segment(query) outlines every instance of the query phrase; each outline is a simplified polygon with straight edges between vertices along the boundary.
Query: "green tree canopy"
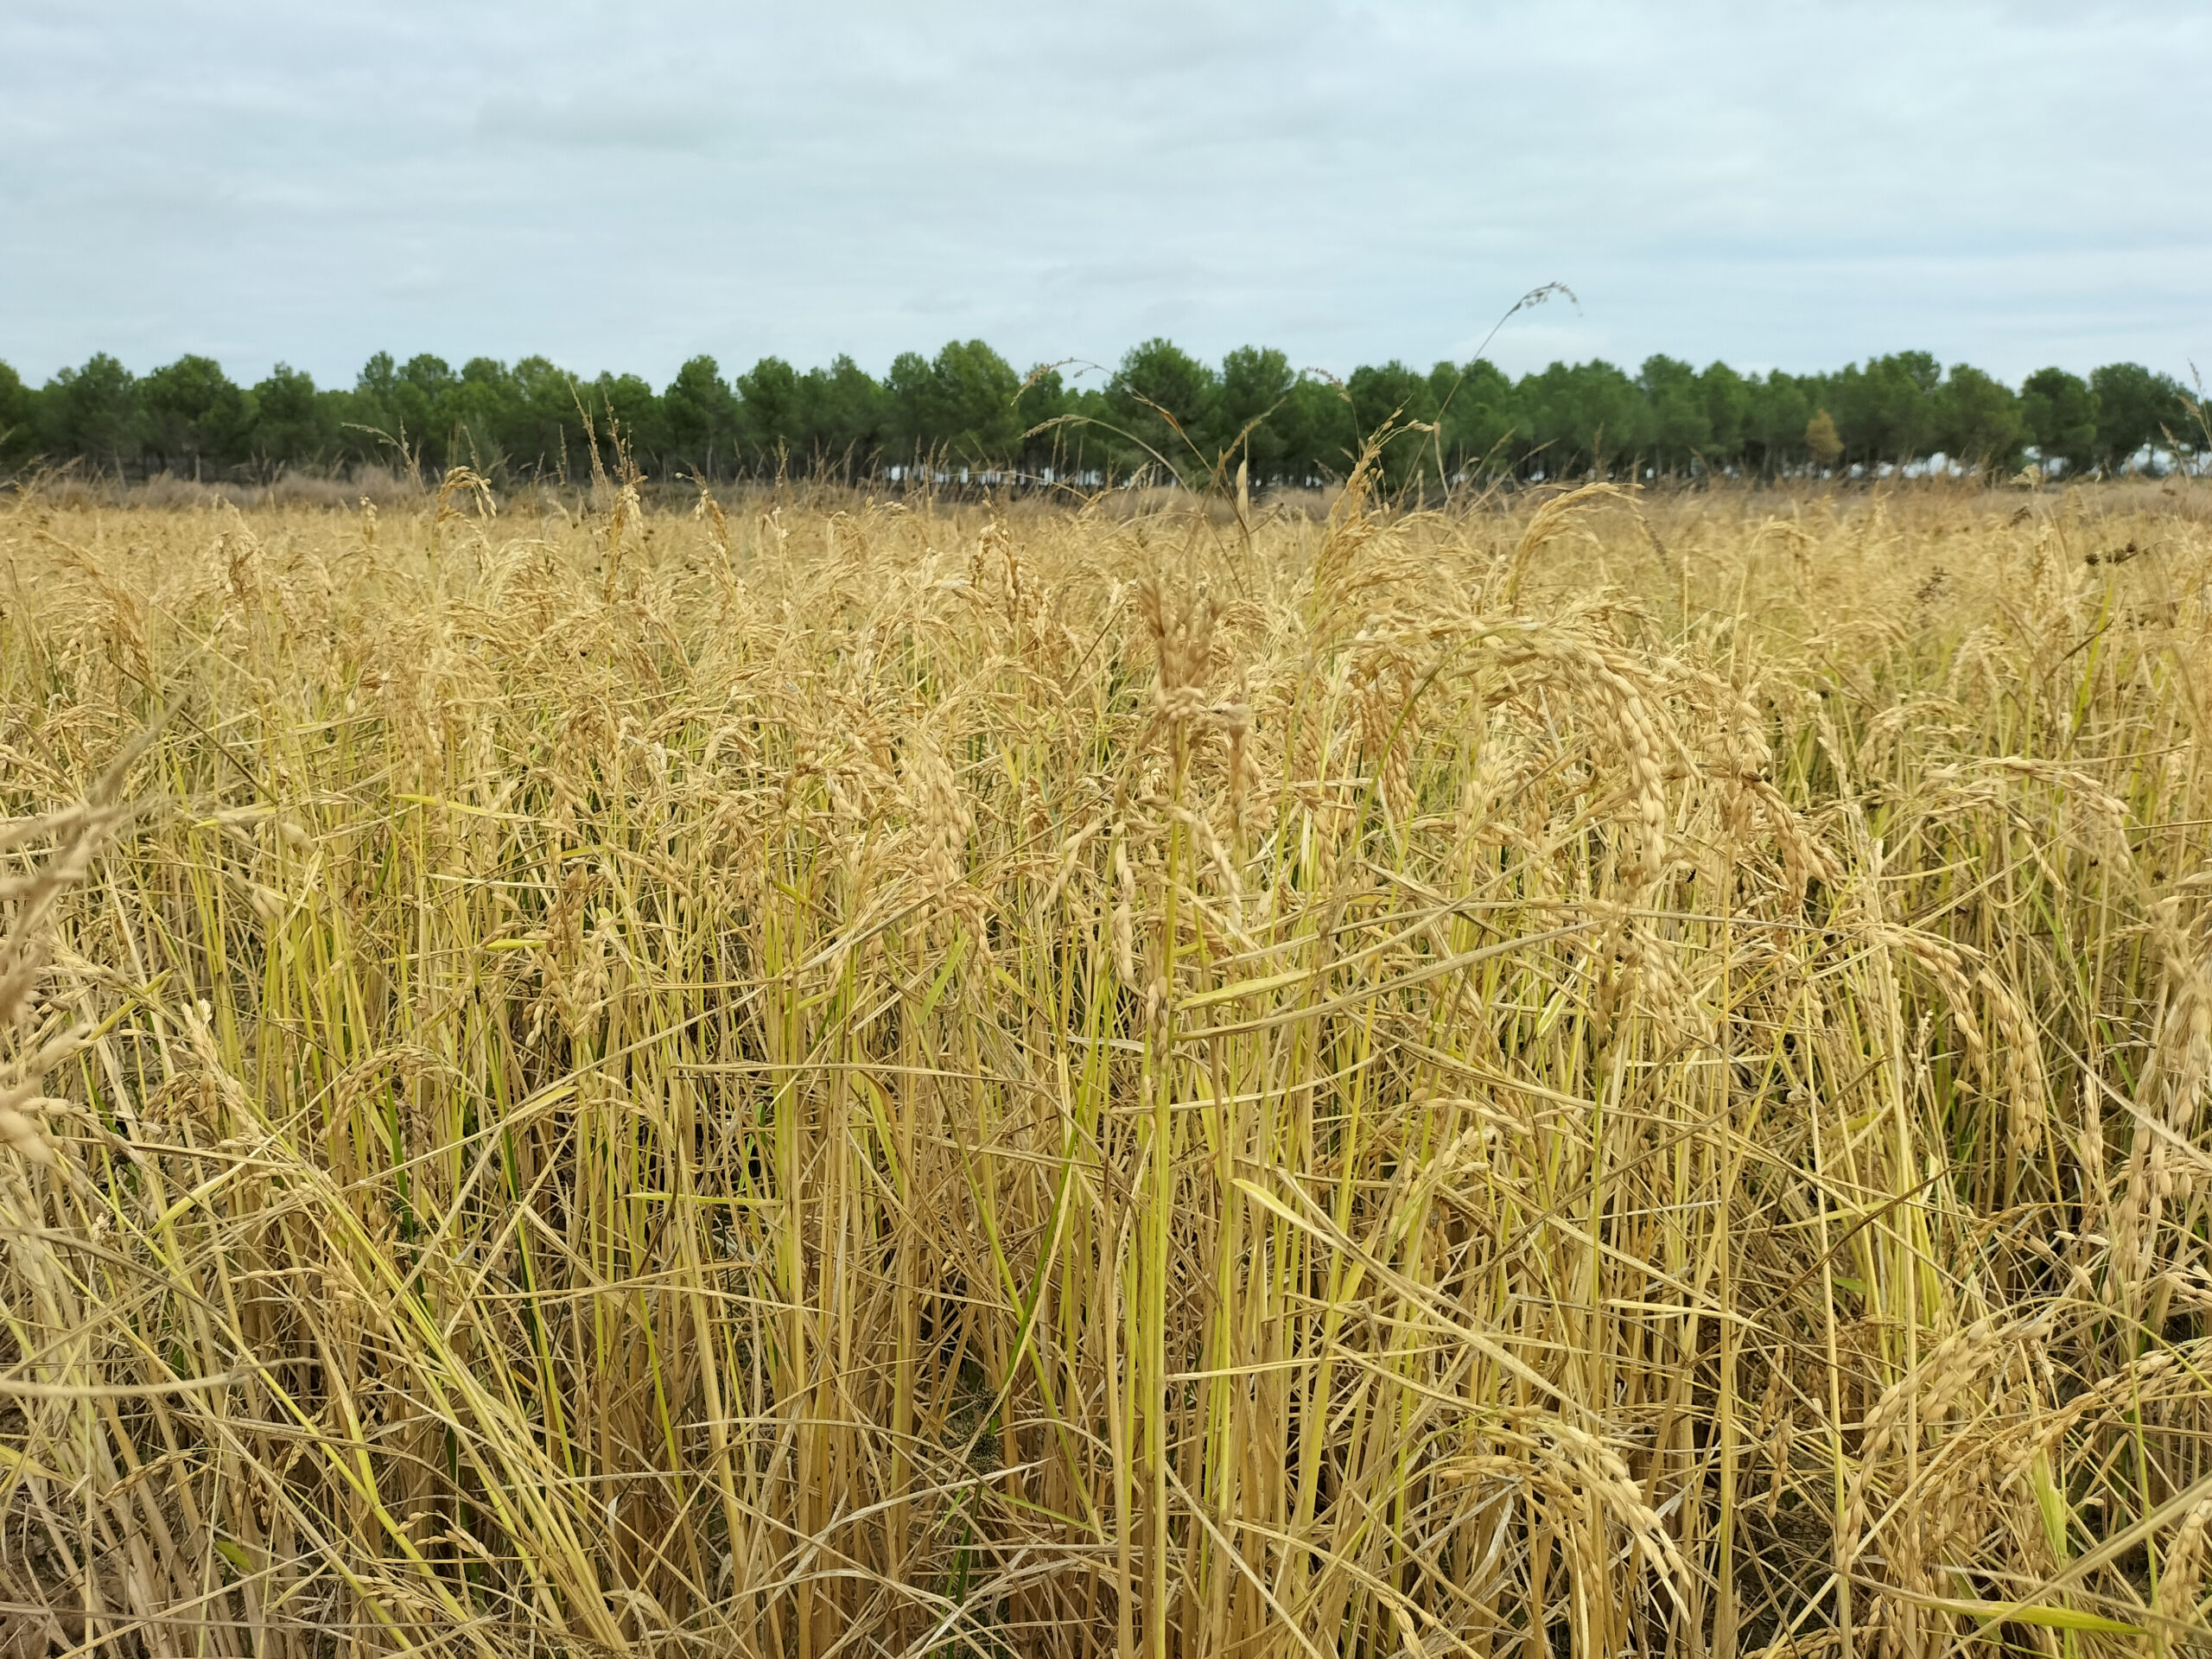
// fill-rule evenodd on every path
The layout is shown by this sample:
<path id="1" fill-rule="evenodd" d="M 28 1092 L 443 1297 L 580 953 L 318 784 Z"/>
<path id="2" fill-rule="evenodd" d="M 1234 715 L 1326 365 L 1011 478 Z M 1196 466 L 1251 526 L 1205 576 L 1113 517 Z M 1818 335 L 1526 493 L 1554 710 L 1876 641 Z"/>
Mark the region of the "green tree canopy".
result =
<path id="1" fill-rule="evenodd" d="M 1578 366 L 1555 361 L 1539 375 L 1524 378 L 1516 391 L 1536 462 L 1546 478 L 1574 476 L 1649 453 L 1656 433 L 1656 418 L 1650 404 L 1636 383 L 1614 365 L 1598 359 Z"/>
<path id="2" fill-rule="evenodd" d="M 1385 445 L 1382 456 L 1384 480 L 1392 486 L 1405 482 L 1420 472 L 1433 473 L 1434 436 L 1417 429 L 1433 422 L 1438 401 L 1427 377 L 1394 359 L 1379 365 L 1363 365 L 1355 370 L 1346 383 L 1352 421 L 1361 436 L 1381 432 L 1387 423 L 1395 421 L 1398 429 Z"/>
<path id="3" fill-rule="evenodd" d="M 785 359 L 772 355 L 760 359 L 736 378 L 735 385 L 743 442 L 758 461 L 779 456 L 788 457 L 800 450 L 803 442 L 804 421 L 798 372 Z"/>
<path id="4" fill-rule="evenodd" d="M 1753 407 L 1753 390 L 1750 384 L 1729 365 L 1715 360 L 1697 377 L 1697 393 L 1703 404 L 1707 428 L 1703 459 L 1719 465 L 1740 464 L 1745 454 Z"/>
<path id="5" fill-rule="evenodd" d="M 715 357 L 701 354 L 684 362 L 663 394 L 671 455 L 693 472 L 711 479 L 726 456 L 734 457 L 741 422 L 739 404 Z"/>
<path id="6" fill-rule="evenodd" d="M 839 355 L 829 368 L 809 370 L 799 382 L 802 442 L 813 463 L 830 466 L 848 475 L 872 467 L 883 449 L 893 415 L 885 389 L 848 355 Z"/>
<path id="7" fill-rule="evenodd" d="M 1841 439 L 1824 403 L 1816 405 L 1814 391 L 1797 378 L 1779 371 L 1747 380 L 1748 406 L 1745 426 L 1744 465 L 1764 476 L 1771 476 L 1809 459 L 1826 467 L 1841 457 Z M 1817 415 L 1826 419 L 1827 433 L 1836 437 L 1838 447 L 1833 454 L 1815 457 L 1808 453 L 1805 438 L 1809 423 Z"/>
<path id="8" fill-rule="evenodd" d="M 589 451 L 584 434 L 585 391 L 572 375 L 541 355 L 518 359 L 510 373 L 516 404 L 508 412 L 504 441 L 510 464 L 531 475 L 561 477 L 589 473 Z"/>
<path id="9" fill-rule="evenodd" d="M 1845 459 L 1862 464 L 1903 463 L 1927 455 L 1936 446 L 1936 394 L 1942 378 L 1941 365 L 1929 353 L 1914 351 L 1871 359 L 1862 365 L 1848 365 L 1834 379 L 1827 403 L 1846 447 Z"/>
<path id="10" fill-rule="evenodd" d="M 37 394 L 24 384 L 16 370 L 4 362 L 0 362 L 0 464 L 17 465 L 28 458 L 35 451 L 38 435 L 36 429 Z"/>
<path id="11" fill-rule="evenodd" d="M 1007 360 L 981 340 L 948 342 L 928 365 L 922 406 L 934 445 L 963 462 L 984 463 L 1009 458 L 1024 425 L 1014 405 L 1021 381 Z"/>
<path id="12" fill-rule="evenodd" d="M 188 354 L 139 380 L 139 409 L 146 423 L 146 447 L 167 466 L 196 474 L 203 467 L 226 467 L 245 455 L 245 435 L 252 423 L 252 404 L 214 359 Z"/>
<path id="13" fill-rule="evenodd" d="M 296 466 L 321 458 L 336 446 L 337 436 L 327 405 L 320 397 L 311 376 L 280 362 L 252 391 L 255 419 L 249 441 L 251 452 L 264 461 Z"/>
<path id="14" fill-rule="evenodd" d="M 502 476 L 508 471 L 510 445 L 521 399 L 519 387 L 512 371 L 501 360 L 479 356 L 465 363 L 454 384 L 447 390 L 438 411 L 452 463 L 466 463 L 486 476 Z"/>
<path id="15" fill-rule="evenodd" d="M 99 465 L 121 466 L 141 454 L 144 434 L 137 380 L 119 360 L 105 353 L 93 355 L 80 369 L 64 368 L 50 382 L 40 401 L 44 426 L 41 435 L 50 456 L 82 457 Z"/>
<path id="16" fill-rule="evenodd" d="M 2169 432 L 2179 436 L 2187 428 L 2189 416 L 2179 384 L 2170 376 L 2156 373 L 2141 365 L 2130 362 L 2101 366 L 2090 376 L 2090 385 L 2098 401 L 2098 449 L 2101 465 L 2115 473 L 2130 466 L 2140 453 L 2160 443 Z"/>
<path id="17" fill-rule="evenodd" d="M 1690 364 L 1665 356 L 1652 356 L 1643 364 L 1637 382 L 1650 406 L 1649 427 L 1654 465 L 1669 473 L 1688 473 L 1713 448 L 1713 432 L 1707 391 Z"/>
<path id="18" fill-rule="evenodd" d="M 1020 459 L 1025 471 L 1039 474 L 1050 467 L 1058 477 L 1080 467 L 1084 448 L 1081 429 L 1063 422 L 1063 417 L 1077 411 L 1078 395 L 1071 392 L 1058 366 L 1042 364 L 1033 366 L 1017 397 L 1016 408 L 1023 432 Z"/>
<path id="19" fill-rule="evenodd" d="M 1515 459 L 1510 445 L 1516 430 L 1517 415 L 1511 381 L 1488 359 L 1476 359 L 1461 367 L 1441 361 L 1432 369 L 1429 380 L 1441 425 L 1440 442 L 1449 468 L 1455 474 L 1475 467 L 1496 472 Z"/>
<path id="20" fill-rule="evenodd" d="M 435 354 L 372 356 L 349 388 L 319 390 L 309 376 L 281 365 L 250 391 L 233 385 L 211 359 L 189 355 L 139 378 L 105 353 L 32 390 L 0 364 L 0 466 L 78 457 L 127 473 L 302 465 L 473 466 L 495 480 L 589 476 L 588 421 L 610 465 L 615 433 L 646 474 L 671 477 L 828 469 L 852 478 L 930 455 L 951 467 L 1122 482 L 1164 461 L 1187 483 L 1232 476 L 1240 460 L 1255 488 L 1343 478 L 1370 435 L 1395 416 L 1402 426 L 1382 456 L 1388 485 L 1465 480 L 1476 471 L 1547 480 L 1604 474 L 1781 477 L 1802 470 L 1873 472 L 1944 454 L 1972 465 L 2014 466 L 2028 443 L 2053 467 L 2117 469 L 2145 454 L 2211 448 L 2178 384 L 2138 364 L 2104 365 L 2088 377 L 2042 368 L 2014 391 L 1982 371 L 1914 351 L 1870 359 L 1833 373 L 1755 372 L 1652 355 L 1632 375 L 1604 360 L 1554 364 L 1515 380 L 1488 362 L 1437 362 L 1424 372 L 1396 360 L 1357 367 L 1342 382 L 1262 344 L 1237 347 L 1211 365 L 1161 337 L 1133 346 L 1103 387 L 1070 383 L 1057 367 L 1040 365 L 1026 381 L 983 340 L 949 341 L 932 356 L 902 353 L 879 379 L 848 355 L 809 369 L 769 355 L 730 382 L 713 356 L 693 356 L 660 389 L 639 375 L 607 372 L 585 384 L 546 358 L 471 358 L 456 372 Z"/>
<path id="21" fill-rule="evenodd" d="M 2018 465 L 2023 428 L 2018 400 L 2011 390 L 1980 370 L 1964 365 L 1955 365 L 1931 400 L 1936 448 L 1951 459 L 1980 469 L 2009 470 Z"/>
<path id="22" fill-rule="evenodd" d="M 1165 462 L 1179 477 L 1209 476 L 1231 434 L 1219 431 L 1219 379 L 1212 370 L 1164 338 L 1154 337 L 1127 352 L 1106 393 L 1113 423 L 1149 454 L 1130 455 L 1131 465 Z"/>
<path id="23" fill-rule="evenodd" d="M 2099 397 L 2084 378 L 2056 367 L 2046 367 L 2028 376 L 2021 386 L 2021 416 L 2026 441 L 2034 445 L 2044 465 L 2059 462 L 2070 474 L 2084 472 L 2097 465 Z"/>
<path id="24" fill-rule="evenodd" d="M 1249 346 L 1230 350 L 1223 359 L 1215 411 L 1217 442 L 1237 450 L 1229 461 L 1230 471 L 1242 460 L 1250 474 L 1264 482 L 1282 474 L 1293 442 L 1292 423 L 1283 412 L 1297 378 L 1284 353 L 1273 348 Z"/>
<path id="25" fill-rule="evenodd" d="M 619 448 L 633 463 L 649 473 L 664 470 L 664 461 L 670 446 L 664 403 L 649 382 L 639 375 L 603 372 L 594 381 L 588 404 L 601 448 L 603 463 L 613 467 Z"/>

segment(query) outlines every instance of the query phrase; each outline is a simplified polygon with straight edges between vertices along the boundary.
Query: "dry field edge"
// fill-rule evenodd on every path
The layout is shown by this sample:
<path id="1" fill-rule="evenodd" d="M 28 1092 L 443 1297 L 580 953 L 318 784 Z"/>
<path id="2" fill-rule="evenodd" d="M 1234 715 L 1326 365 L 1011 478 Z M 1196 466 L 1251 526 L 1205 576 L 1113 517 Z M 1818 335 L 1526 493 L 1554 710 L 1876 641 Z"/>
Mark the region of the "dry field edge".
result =
<path id="1" fill-rule="evenodd" d="M 1851 493 L 1576 490 L 1402 512 L 1353 483 L 1324 513 L 786 499 L 496 504 L 476 488 L 331 508 L 106 505 L 23 494 L 0 512 L 0 1648 L 50 1655 L 1085 1655 L 2161 1654 L 2204 1649 L 2212 1506 L 2207 1087 L 2212 1087 L 2212 487 L 2197 480 L 2010 493 L 1937 484 Z"/>

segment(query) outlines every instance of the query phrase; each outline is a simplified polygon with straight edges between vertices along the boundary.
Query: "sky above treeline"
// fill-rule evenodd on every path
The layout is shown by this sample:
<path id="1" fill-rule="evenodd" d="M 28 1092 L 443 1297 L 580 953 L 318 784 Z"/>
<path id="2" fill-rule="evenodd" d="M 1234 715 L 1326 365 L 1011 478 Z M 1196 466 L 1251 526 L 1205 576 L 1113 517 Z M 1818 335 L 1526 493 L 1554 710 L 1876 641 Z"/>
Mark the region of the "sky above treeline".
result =
<path id="1" fill-rule="evenodd" d="M 345 385 L 372 353 L 549 356 L 574 372 L 637 371 L 659 381 L 702 351 L 733 369 L 772 353 L 806 365 L 845 352 L 879 373 L 897 352 L 982 336 L 1014 361 L 1114 359 L 1160 334 L 1208 359 L 1246 342 L 1281 346 L 1300 367 L 1466 356 L 1523 290 L 1560 281 L 1578 295 L 1515 317 L 1487 353 L 1511 372 L 1599 355 L 1632 366 L 1650 353 L 1808 371 L 1907 348 L 2001 375 L 2133 359 L 2182 376 L 2212 353 L 2212 245 L 2198 104 L 2212 72 L 2212 6 L 2087 3 L 1448 3 L 1228 0 L 675 6 L 652 0 L 384 0 L 372 6 L 118 0 L 97 8 L 0 3 L 0 355 L 33 380 L 105 350 L 141 371 L 194 351 L 251 380 L 279 359 Z"/>

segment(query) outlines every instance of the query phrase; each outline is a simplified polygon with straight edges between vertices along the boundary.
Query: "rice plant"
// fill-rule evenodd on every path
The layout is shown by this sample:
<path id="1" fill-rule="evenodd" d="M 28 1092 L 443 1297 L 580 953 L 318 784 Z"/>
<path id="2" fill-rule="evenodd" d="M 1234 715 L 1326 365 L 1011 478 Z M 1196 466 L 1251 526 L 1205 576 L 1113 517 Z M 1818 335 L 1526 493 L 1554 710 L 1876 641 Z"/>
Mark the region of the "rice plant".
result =
<path id="1" fill-rule="evenodd" d="M 435 496 L 350 511 L 71 505 L 27 494 L 0 513 L 0 1637 L 10 1655 L 1059 1655 L 2177 1654 L 2204 1644 L 2212 1478 L 2206 1098 L 2212 1059 L 2212 518 L 2193 482 L 2020 495 L 1935 484 L 1854 494 L 1529 493 L 1424 513 L 1376 501 L 1363 474 L 1322 513 L 769 496 L 507 501 L 458 474 Z"/>

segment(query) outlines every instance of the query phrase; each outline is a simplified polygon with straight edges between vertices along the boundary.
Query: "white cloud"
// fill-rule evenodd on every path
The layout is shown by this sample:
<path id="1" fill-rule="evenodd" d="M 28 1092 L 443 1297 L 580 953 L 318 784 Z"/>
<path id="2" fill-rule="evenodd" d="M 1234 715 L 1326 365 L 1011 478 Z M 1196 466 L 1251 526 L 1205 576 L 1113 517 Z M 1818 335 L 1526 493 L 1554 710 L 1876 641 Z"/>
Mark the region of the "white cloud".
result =
<path id="1" fill-rule="evenodd" d="M 582 371 L 632 366 L 661 378 L 696 350 L 738 365 L 769 351 L 808 362 L 845 350 L 879 370 L 896 351 L 980 334 L 1014 358 L 1106 357 L 1155 332 L 1208 354 L 1256 340 L 1323 365 L 1465 352 L 1515 295 L 1546 279 L 1572 283 L 1585 305 L 1515 321 L 1492 353 L 1516 369 L 1590 353 L 1814 367 L 1914 345 L 2015 376 L 2043 363 L 2139 358 L 2171 369 L 2212 351 L 2212 233 L 2191 203 L 2196 91 L 2212 66 L 2212 14 L 2143 5 L 1752 3 L 1488 5 L 1430 0 L 911 5 L 391 3 L 364 10 L 121 0 L 94 13 L 0 11 L 0 55 L 12 66 L 0 137 L 0 353 L 33 376 L 110 348 L 143 367 L 194 348 L 251 375 L 280 357 L 341 380 L 372 351 L 550 354 Z"/>

